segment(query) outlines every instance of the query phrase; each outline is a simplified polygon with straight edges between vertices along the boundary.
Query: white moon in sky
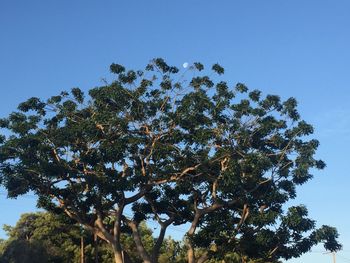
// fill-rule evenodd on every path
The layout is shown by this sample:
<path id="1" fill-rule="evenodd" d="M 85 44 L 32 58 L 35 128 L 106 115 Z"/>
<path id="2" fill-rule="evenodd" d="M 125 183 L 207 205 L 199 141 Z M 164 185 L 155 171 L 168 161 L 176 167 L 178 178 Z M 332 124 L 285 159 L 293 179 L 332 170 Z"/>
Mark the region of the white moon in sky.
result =
<path id="1" fill-rule="evenodd" d="M 189 62 L 185 62 L 184 64 L 183 62 L 183 67 L 186 68 L 187 68 L 189 64 L 187 63 Z"/>

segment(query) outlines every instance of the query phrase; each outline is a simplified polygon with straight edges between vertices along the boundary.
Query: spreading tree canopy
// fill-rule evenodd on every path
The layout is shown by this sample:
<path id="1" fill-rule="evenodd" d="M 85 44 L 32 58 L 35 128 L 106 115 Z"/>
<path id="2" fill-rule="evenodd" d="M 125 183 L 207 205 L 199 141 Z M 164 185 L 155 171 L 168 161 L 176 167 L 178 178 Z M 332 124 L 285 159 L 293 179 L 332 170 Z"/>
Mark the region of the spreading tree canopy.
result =
<path id="1" fill-rule="evenodd" d="M 113 82 L 91 89 L 86 96 L 81 89 L 76 88 L 45 100 L 34 97 L 18 105 L 19 109 L 0 121 L 0 126 L 8 130 L 0 141 L 0 171 L 2 184 L 8 189 L 8 197 L 16 197 L 32 190 L 38 197 L 38 205 L 50 211 L 63 212 L 108 243 L 114 251 L 115 262 L 122 262 L 123 246 L 120 233 L 127 231 L 131 232 L 140 257 L 146 262 L 157 262 L 167 227 L 171 225 L 189 226 L 185 236 L 188 249 L 187 258 L 189 263 L 206 261 L 211 258 L 222 258 L 228 251 L 252 259 L 261 258 L 268 262 L 276 262 L 281 258 L 298 257 L 319 242 L 324 242 L 326 250 L 335 251 L 341 247 L 336 241 L 337 233 L 334 228 L 326 226 L 316 229 L 315 222 L 307 217 L 307 209 L 303 206 L 296 206 L 284 211 L 286 202 L 296 197 L 296 186 L 303 184 L 312 178 L 311 170 L 324 168 L 324 162 L 313 157 L 319 144 L 317 140 L 307 138 L 313 131 L 313 127 L 301 119 L 294 97 L 283 101 L 276 95 L 263 96 L 259 90 L 250 90 L 241 82 L 234 86 L 224 80 L 224 69 L 216 63 L 207 71 L 201 63 L 195 63 L 184 71 L 169 65 L 162 59 L 154 59 L 141 71 L 128 70 L 122 65 L 112 64 L 110 69 L 114 77 Z M 147 250 L 140 235 L 139 226 L 142 221 L 151 219 L 158 222 L 160 231 L 151 251 Z"/>

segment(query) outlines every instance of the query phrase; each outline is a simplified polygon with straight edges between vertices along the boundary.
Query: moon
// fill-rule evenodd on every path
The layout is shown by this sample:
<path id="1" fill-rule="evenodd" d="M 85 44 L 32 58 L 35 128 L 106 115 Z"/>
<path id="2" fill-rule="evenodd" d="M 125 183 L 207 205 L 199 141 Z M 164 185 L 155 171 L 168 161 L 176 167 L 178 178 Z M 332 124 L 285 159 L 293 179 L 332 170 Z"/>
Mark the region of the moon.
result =
<path id="1" fill-rule="evenodd" d="M 183 68 L 187 68 L 189 64 L 190 63 L 187 62 L 183 63 Z"/>

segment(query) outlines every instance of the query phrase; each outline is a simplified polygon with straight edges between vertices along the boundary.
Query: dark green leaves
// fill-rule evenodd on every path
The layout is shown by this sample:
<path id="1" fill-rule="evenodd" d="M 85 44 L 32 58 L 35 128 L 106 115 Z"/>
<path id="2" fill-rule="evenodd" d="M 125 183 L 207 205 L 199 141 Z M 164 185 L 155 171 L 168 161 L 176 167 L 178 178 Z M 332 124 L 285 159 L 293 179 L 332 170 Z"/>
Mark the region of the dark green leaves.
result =
<path id="1" fill-rule="evenodd" d="M 78 88 L 74 88 L 71 90 L 72 94 L 77 101 L 77 102 L 82 103 L 83 103 L 84 99 L 84 93 Z"/>
<path id="2" fill-rule="evenodd" d="M 202 87 L 203 86 L 209 88 L 213 87 L 214 85 L 213 81 L 207 76 L 203 76 L 205 77 L 195 77 L 191 79 L 190 85 L 196 89 L 198 89 Z"/>
<path id="3" fill-rule="evenodd" d="M 53 97 L 49 98 L 47 102 L 49 103 L 47 104 L 55 104 L 61 102 L 62 98 L 62 96 L 51 96 Z"/>
<path id="4" fill-rule="evenodd" d="M 124 72 L 125 71 L 125 67 L 119 64 L 116 64 L 114 63 L 110 65 L 110 70 L 112 73 L 119 74 Z"/>
<path id="5" fill-rule="evenodd" d="M 33 97 L 28 100 L 27 101 L 20 104 L 19 103 L 18 109 L 24 112 L 28 112 L 29 110 L 33 110 L 39 112 L 43 110 L 45 106 L 45 103 L 41 102 L 39 98 Z"/>
<path id="6" fill-rule="evenodd" d="M 237 83 L 235 88 L 238 92 L 243 93 L 247 92 L 248 90 L 248 88 L 242 83 Z"/>
<path id="7" fill-rule="evenodd" d="M 0 128 L 7 128 L 9 124 L 9 120 L 5 118 L 1 118 L 0 121 Z"/>
<path id="8" fill-rule="evenodd" d="M 325 249 L 332 252 L 339 251 L 342 247 L 336 240 L 339 236 L 338 232 L 337 232 L 336 228 L 324 225 L 321 228 L 316 231 L 315 236 L 316 241 L 323 242 L 324 244 Z"/>
<path id="9" fill-rule="evenodd" d="M 124 84 L 130 84 L 134 82 L 137 78 L 137 75 L 135 71 L 131 70 L 129 71 L 125 74 L 119 74 L 119 81 Z"/>
<path id="10" fill-rule="evenodd" d="M 315 227 L 315 223 L 314 221 L 307 218 L 305 217 L 309 214 L 305 206 L 293 206 L 295 207 L 289 207 L 287 216 L 283 219 L 283 224 L 284 224 L 290 229 L 291 229 L 295 231 L 301 231 L 305 232 L 310 230 L 314 228 Z"/>
<path id="11" fill-rule="evenodd" d="M 195 61 L 194 66 L 198 71 L 200 71 L 204 70 L 204 68 L 203 64 L 199 63 L 200 62 L 196 62 Z"/>
<path id="12" fill-rule="evenodd" d="M 261 95 L 261 91 L 257 90 L 254 90 L 249 93 L 249 97 L 252 101 L 257 102 L 259 101 Z"/>
<path id="13" fill-rule="evenodd" d="M 280 101 L 280 97 L 276 95 L 267 95 L 265 99 L 264 100 L 260 102 L 260 104 L 265 110 L 269 110 L 274 109 L 280 110 L 282 106 L 281 107 Z"/>
<path id="14" fill-rule="evenodd" d="M 212 68 L 213 71 L 220 75 L 224 74 L 224 68 L 220 66 L 220 65 L 216 63 L 216 64 L 213 65 Z"/>
<path id="15" fill-rule="evenodd" d="M 290 98 L 283 103 L 284 108 L 283 113 L 288 115 L 289 117 L 295 121 L 296 121 L 300 118 L 299 114 L 296 109 L 297 105 L 297 102 L 295 98 Z"/>
<path id="16" fill-rule="evenodd" d="M 175 74 L 179 71 L 178 68 L 177 68 L 173 66 L 169 66 L 164 60 L 164 59 L 161 58 L 157 58 L 153 60 L 154 66 L 156 66 L 162 73 L 166 73 Z"/>

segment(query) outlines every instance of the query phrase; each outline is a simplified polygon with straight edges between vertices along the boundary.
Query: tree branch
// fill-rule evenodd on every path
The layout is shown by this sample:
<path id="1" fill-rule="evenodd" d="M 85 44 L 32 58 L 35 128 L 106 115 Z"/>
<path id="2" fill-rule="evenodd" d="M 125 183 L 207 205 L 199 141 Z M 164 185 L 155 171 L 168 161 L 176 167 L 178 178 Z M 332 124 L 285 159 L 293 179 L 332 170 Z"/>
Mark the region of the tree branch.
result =
<path id="1" fill-rule="evenodd" d="M 107 232 L 107 237 L 105 234 L 100 228 L 94 227 L 92 226 L 88 223 L 81 219 L 81 217 L 76 212 L 71 209 L 68 208 L 64 201 L 57 197 L 55 197 L 58 201 L 60 205 L 59 205 L 69 217 L 77 221 L 77 222 L 85 227 L 91 232 L 97 235 L 108 243 L 112 243 L 113 241 L 113 239 L 111 235 Z M 104 227 L 103 228 L 105 231 Z"/>
<path id="2" fill-rule="evenodd" d="M 129 227 L 131 228 L 134 241 L 138 252 L 142 259 L 144 263 L 151 263 L 151 259 L 149 255 L 145 249 L 142 242 L 140 233 L 139 232 L 138 226 L 134 221 L 127 219 L 124 216 L 124 219 Z"/>
<path id="3" fill-rule="evenodd" d="M 145 186 L 140 190 L 141 191 L 132 196 L 127 198 L 126 197 L 124 203 L 125 205 L 135 202 L 141 198 L 148 192 L 152 189 L 152 186 L 151 185 L 147 185 Z"/>
<path id="4" fill-rule="evenodd" d="M 108 243 L 109 243 L 113 244 L 114 242 L 114 238 L 112 234 L 107 231 L 103 224 L 102 217 L 100 213 L 98 211 L 97 216 L 97 220 L 96 218 L 95 223 L 97 227 L 102 233 L 105 237 L 106 240 L 107 238 Z"/>
<path id="5" fill-rule="evenodd" d="M 161 222 L 161 229 L 159 235 L 155 244 L 152 251 L 152 260 L 153 262 L 157 262 L 158 256 L 159 256 L 159 252 L 161 247 L 162 246 L 166 231 L 167 227 L 174 221 L 173 217 L 170 217 L 169 219 L 164 222 Z"/>
<path id="6" fill-rule="evenodd" d="M 209 257 L 208 252 L 204 252 L 199 258 L 196 263 L 203 263 L 209 259 Z"/>
<path id="7" fill-rule="evenodd" d="M 113 230 L 114 239 L 116 247 L 120 252 L 121 250 L 120 240 L 121 230 L 121 219 L 123 212 L 124 208 L 124 204 L 121 204 L 121 205 L 118 209 L 115 216 L 115 220 Z"/>

